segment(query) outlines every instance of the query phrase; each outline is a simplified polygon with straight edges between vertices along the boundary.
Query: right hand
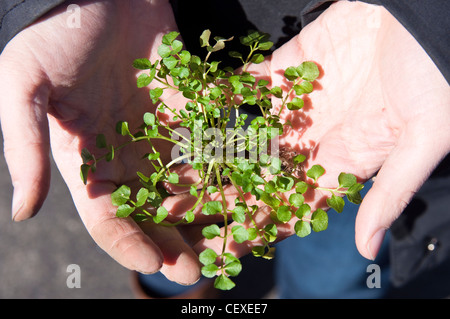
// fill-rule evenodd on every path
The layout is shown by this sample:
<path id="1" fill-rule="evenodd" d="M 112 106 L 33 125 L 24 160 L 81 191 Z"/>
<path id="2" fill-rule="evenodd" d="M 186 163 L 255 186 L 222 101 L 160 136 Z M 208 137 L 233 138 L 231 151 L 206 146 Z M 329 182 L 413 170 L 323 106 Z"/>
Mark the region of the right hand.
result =
<path id="1" fill-rule="evenodd" d="M 21 32 L 9 42 L 0 57 L 0 112 L 4 141 L 4 151 L 14 188 L 13 219 L 17 221 L 28 219 L 37 213 L 47 195 L 50 179 L 50 151 L 70 191 L 80 216 L 90 234 L 99 246 L 125 267 L 145 273 L 151 273 L 161 270 L 169 279 L 185 284 L 193 284 L 200 276 L 198 257 L 186 243 L 176 228 L 151 225 L 142 229 L 130 218 L 120 219 L 115 216 L 116 207 L 111 204 L 110 195 L 119 185 L 137 182 L 136 170 L 151 174 L 138 154 L 143 154 L 142 145 L 132 146 L 125 152 L 117 152 L 115 161 L 99 166 L 96 173 L 89 178 L 86 186 L 82 183 L 79 172 L 81 161 L 80 153 L 83 148 L 94 149 L 96 135 L 104 132 L 109 143 L 119 145 L 121 137 L 115 133 L 115 125 L 120 120 L 128 121 L 132 129 L 141 124 L 143 113 L 155 110 L 145 89 L 137 90 L 136 85 L 137 71 L 132 67 L 133 59 L 146 57 L 153 61 L 157 58 L 157 49 L 164 34 L 177 29 L 169 2 L 164 0 L 150 1 L 131 1 L 117 0 L 99 1 L 77 1 L 81 8 L 81 28 L 68 28 L 66 6 L 60 6 Z M 169 158 L 171 145 L 162 144 L 156 146 L 169 151 L 160 153 Z"/>

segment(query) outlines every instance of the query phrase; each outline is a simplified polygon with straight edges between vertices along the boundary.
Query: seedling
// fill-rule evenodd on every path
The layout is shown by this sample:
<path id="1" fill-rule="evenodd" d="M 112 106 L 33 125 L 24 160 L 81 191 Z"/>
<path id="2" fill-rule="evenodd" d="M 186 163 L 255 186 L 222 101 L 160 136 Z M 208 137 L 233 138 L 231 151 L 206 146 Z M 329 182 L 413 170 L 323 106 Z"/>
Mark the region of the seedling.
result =
<path id="1" fill-rule="evenodd" d="M 123 185 L 111 194 L 112 203 L 117 207 L 117 216 L 123 218 L 131 216 L 139 223 L 148 222 L 168 227 L 192 223 L 195 218 L 194 211 L 200 210 L 203 215 L 222 215 L 223 232 L 215 222 L 203 228 L 202 234 L 208 240 L 218 237 L 223 240 L 223 250 L 217 251 L 208 248 L 199 254 L 199 260 L 203 265 L 202 274 L 207 277 L 215 277 L 215 287 L 227 291 L 236 285 L 231 278 L 238 275 L 242 268 L 240 260 L 225 248 L 231 237 L 238 245 L 258 239 L 261 245 L 252 248 L 253 255 L 269 259 L 274 256 L 274 243 L 277 239 L 277 227 L 295 218 L 295 232 L 300 238 L 325 230 L 328 225 L 328 214 L 323 208 L 312 211 L 304 196 L 307 191 L 318 189 L 331 192 L 326 201 L 329 207 L 341 213 L 345 203 L 342 196 L 346 196 L 350 202 L 358 204 L 362 201 L 360 192 L 363 187 L 352 174 L 343 173 L 339 175 L 337 188 L 318 187 L 317 181 L 326 171 L 321 165 L 314 165 L 304 173 L 303 164 L 307 156 L 283 149 L 276 149 L 278 137 L 283 133 L 284 125 L 290 125 L 279 120 L 283 110 L 301 110 L 304 104 L 302 97 L 313 91 L 313 82 L 319 77 L 319 69 L 314 62 L 306 61 L 297 66 L 288 67 L 283 74 L 290 87 L 285 93 L 279 86 L 269 87 L 269 82 L 262 79 L 258 80 L 247 70 L 249 65 L 264 62 L 263 52 L 272 49 L 268 34 L 252 31 L 238 40 L 249 50 L 245 54 L 234 51 L 229 52 L 230 56 L 243 62 L 239 70 L 228 67 L 221 68 L 219 61 L 210 60 L 214 52 L 225 49 L 226 42 L 233 40 L 217 37 L 211 39 L 210 30 L 205 30 L 200 37 L 200 45 L 205 48 L 205 59 L 185 51 L 176 31 L 165 35 L 158 50 L 160 58 L 155 63 L 145 58 L 134 60 L 133 67 L 144 71 L 137 79 L 138 88 L 148 87 L 155 80 L 159 85 L 149 91 L 151 101 L 158 106 L 158 111 L 170 115 L 185 131 L 192 132 L 189 136 L 163 122 L 153 113 L 144 113 L 141 127 L 131 129 L 126 121 L 119 122 L 116 127 L 118 134 L 128 137 L 129 141 L 121 145 L 109 145 L 103 134 L 97 135 L 96 146 L 106 152 L 98 158 L 86 149 L 82 149 L 81 177 L 86 184 L 89 172 L 94 172 L 100 160 L 113 161 L 116 153 L 130 143 L 147 143 L 152 151 L 142 156 L 155 171 L 149 176 L 136 171 L 142 187 L 134 194 L 129 186 Z M 178 222 L 167 222 L 168 210 L 161 205 L 168 192 L 161 186 L 161 182 L 179 185 L 179 176 L 172 169 L 181 163 L 189 164 L 198 172 L 199 180 L 186 186 L 196 201 Z M 259 227 L 253 218 L 259 206 L 246 204 L 245 196 L 248 192 L 271 209 L 272 223 Z M 177 148 L 176 156 L 168 163 L 162 162 L 160 152 L 155 148 L 153 142 L 158 139 L 163 139 Z M 186 104 L 180 109 L 166 105 L 162 97 L 165 90 L 176 90 L 186 98 Z M 258 108 L 260 114 L 246 126 L 247 114 L 241 112 L 243 104 Z M 232 207 L 227 207 L 224 189 L 226 185 L 234 187 L 238 194 Z M 206 195 L 216 194 L 222 200 L 206 201 Z M 273 102 L 277 99 L 281 107 L 274 112 Z M 236 226 L 228 227 L 233 220 Z M 170 137 L 161 132 L 171 132 Z"/>

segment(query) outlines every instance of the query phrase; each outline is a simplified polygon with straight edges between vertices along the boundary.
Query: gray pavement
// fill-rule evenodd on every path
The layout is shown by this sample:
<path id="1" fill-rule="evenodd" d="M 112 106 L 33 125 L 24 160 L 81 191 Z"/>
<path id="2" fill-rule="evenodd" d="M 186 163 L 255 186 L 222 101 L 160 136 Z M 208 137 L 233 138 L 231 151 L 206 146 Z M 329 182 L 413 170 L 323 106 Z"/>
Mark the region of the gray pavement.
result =
<path id="1" fill-rule="evenodd" d="M 129 271 L 118 264 L 108 255 L 98 248 L 87 232 L 78 215 L 67 188 L 55 166 L 52 166 L 51 188 L 47 200 L 38 215 L 29 220 L 17 223 L 11 220 L 11 209 L 12 187 L 3 152 L 0 158 L 0 299 L 21 298 L 132 298 L 133 296 L 129 287 Z M 68 288 L 67 279 L 73 273 L 67 271 L 67 266 L 76 263 L 80 268 L 80 288 Z"/>

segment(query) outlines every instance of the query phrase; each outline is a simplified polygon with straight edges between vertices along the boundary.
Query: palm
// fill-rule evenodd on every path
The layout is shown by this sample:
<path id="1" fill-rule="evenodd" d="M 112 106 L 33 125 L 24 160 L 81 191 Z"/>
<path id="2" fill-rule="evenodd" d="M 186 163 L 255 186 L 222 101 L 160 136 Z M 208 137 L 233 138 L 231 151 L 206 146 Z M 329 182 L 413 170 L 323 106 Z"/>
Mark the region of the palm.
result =
<path id="1" fill-rule="evenodd" d="M 37 112 L 48 112 L 48 118 L 52 151 L 55 161 L 69 188 L 81 217 L 87 228 L 99 245 L 125 266 L 145 272 L 153 272 L 159 269 L 164 257 L 166 265 L 173 265 L 184 251 L 188 267 L 171 279 L 187 283 L 196 281 L 199 274 L 195 255 L 188 249 L 175 229 L 146 229 L 152 239 L 148 238 L 131 220 L 120 220 L 115 218 L 114 209 L 110 204 L 109 195 L 118 186 L 124 183 L 131 184 L 137 179 L 136 171 L 148 173 L 149 169 L 140 158 L 145 153 L 143 143 L 138 143 L 122 152 L 117 152 L 115 161 L 100 165 L 95 174 L 91 175 L 86 188 L 81 182 L 79 172 L 81 148 L 87 147 L 94 151 L 95 135 L 105 133 L 108 143 L 117 145 L 123 142 L 115 131 L 115 124 L 120 120 L 128 121 L 130 129 L 140 126 L 143 113 L 155 111 L 146 91 L 136 89 L 136 71 L 132 67 L 133 60 L 142 57 L 153 58 L 161 35 L 176 28 L 169 3 L 164 2 L 155 5 L 141 0 L 138 4 L 127 1 L 109 1 L 105 2 L 87 2 L 82 5 L 81 28 L 72 30 L 66 26 L 67 17 L 62 10 L 27 29 L 11 42 L 2 55 L 2 62 L 10 75 L 27 74 L 33 84 L 37 84 L 30 99 L 37 97 L 39 103 Z M 9 134 L 5 134 L 5 150 L 7 158 L 14 159 L 17 140 L 8 141 Z M 169 156 L 170 151 L 164 153 L 166 145 L 158 144 L 162 157 Z M 40 123 L 38 128 L 45 142 L 45 124 Z M 3 110 L 1 120 L 13 117 Z M 13 175 L 15 168 L 11 160 L 9 165 Z M 8 87 L 3 81 L 0 86 L 6 91 Z M 31 207 L 33 214 L 37 207 Z M 183 279 L 184 272 L 189 273 Z M 19 136 L 25 134 L 20 130 Z"/>
<path id="2" fill-rule="evenodd" d="M 280 146 L 288 147 L 307 156 L 305 170 L 315 164 L 321 164 L 327 173 L 319 179 L 319 186 L 336 187 L 338 175 L 342 172 L 354 174 L 363 182 L 378 172 L 377 180 L 360 208 L 356 228 L 356 239 L 359 250 L 366 257 L 371 258 L 377 251 L 371 251 L 367 244 L 379 227 L 388 228 L 390 224 L 401 212 L 436 164 L 448 153 L 450 136 L 448 122 L 450 118 L 448 86 L 440 73 L 414 39 L 396 20 L 380 7 L 344 2 L 339 2 L 331 7 L 315 21 L 309 25 L 296 37 L 275 52 L 265 64 L 252 66 L 249 70 L 271 79 L 272 84 L 287 89 L 289 84 L 282 75 L 287 67 L 299 65 L 302 61 L 311 60 L 321 66 L 321 75 L 315 83 L 315 91 L 309 95 L 302 110 L 296 111 L 284 110 L 280 117 L 293 125 L 286 127 L 285 133 L 280 142 Z M 325 203 L 321 192 L 315 192 L 314 196 L 308 199 L 313 210 Z M 280 238 L 293 234 L 294 221 L 278 228 Z M 230 250 L 235 250 L 238 255 L 248 252 L 248 247 L 230 245 Z M 261 223 L 271 222 L 263 208 Z M 380 20 L 380 24 L 369 22 L 368 15 Z M 426 89 L 421 83 L 420 79 L 427 79 Z M 201 247 L 213 245 L 210 243 L 200 243 Z"/>

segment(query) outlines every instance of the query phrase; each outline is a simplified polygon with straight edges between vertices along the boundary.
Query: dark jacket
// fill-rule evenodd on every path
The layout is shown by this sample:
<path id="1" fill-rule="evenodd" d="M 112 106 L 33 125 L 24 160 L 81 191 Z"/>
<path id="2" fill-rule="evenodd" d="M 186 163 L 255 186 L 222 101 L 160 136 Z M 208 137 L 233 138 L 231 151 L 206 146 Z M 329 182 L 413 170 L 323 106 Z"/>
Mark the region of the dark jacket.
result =
<path id="1" fill-rule="evenodd" d="M 449 284 L 441 279 L 450 277 L 450 159 L 448 155 L 417 194 L 401 216 L 391 227 L 391 256 L 392 281 L 395 286 L 406 286 L 416 283 L 436 283 L 432 292 L 438 297 L 448 295 Z M 226 0 L 193 0 L 187 1 L 171 0 L 179 29 L 188 48 L 194 52 L 198 46 L 198 36 L 204 29 L 209 28 L 216 34 L 223 36 L 238 36 L 250 29 L 258 29 L 269 33 L 278 48 L 323 12 L 334 1 L 328 0 Z M 397 18 L 422 46 L 450 84 L 450 52 L 449 23 L 450 1 L 444 0 L 367 0 L 363 2 L 384 6 Z M 65 2 L 64 0 L 1 0 L 0 5 L 0 51 L 19 32 L 51 9 Z M 434 297 L 428 294 L 424 297 Z"/>

